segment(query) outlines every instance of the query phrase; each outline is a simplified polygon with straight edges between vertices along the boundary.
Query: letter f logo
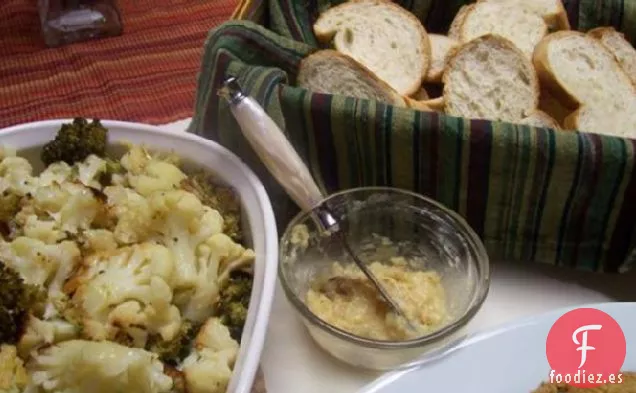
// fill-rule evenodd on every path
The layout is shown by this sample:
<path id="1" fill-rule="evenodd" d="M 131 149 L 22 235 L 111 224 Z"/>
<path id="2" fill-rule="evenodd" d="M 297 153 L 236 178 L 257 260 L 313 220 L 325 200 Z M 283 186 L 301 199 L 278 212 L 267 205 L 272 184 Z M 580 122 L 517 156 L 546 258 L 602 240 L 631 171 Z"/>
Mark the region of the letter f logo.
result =
<path id="1" fill-rule="evenodd" d="M 593 330 L 601 330 L 602 325 L 586 325 L 580 327 L 574 331 L 572 335 L 572 339 L 575 344 L 580 345 L 577 349 L 577 351 L 581 351 L 581 361 L 579 367 L 579 369 L 585 364 L 587 355 L 587 351 L 591 350 L 595 350 L 595 348 L 587 345 L 588 341 L 588 331 Z M 580 343 L 577 337 L 582 332 L 582 339 Z"/>

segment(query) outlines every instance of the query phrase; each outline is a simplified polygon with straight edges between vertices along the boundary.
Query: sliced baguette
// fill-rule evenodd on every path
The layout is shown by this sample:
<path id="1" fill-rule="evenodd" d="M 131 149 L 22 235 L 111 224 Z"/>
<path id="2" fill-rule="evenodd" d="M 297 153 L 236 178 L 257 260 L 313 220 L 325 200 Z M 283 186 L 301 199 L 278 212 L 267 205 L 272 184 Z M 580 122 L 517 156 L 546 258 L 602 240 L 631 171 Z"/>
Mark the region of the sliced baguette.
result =
<path id="1" fill-rule="evenodd" d="M 443 79 L 445 112 L 454 116 L 513 122 L 518 122 L 537 109 L 539 97 L 539 88 L 537 76 L 529 60 L 513 43 L 503 37 L 492 35 L 484 35 L 461 46 L 449 60 Z"/>
<path id="2" fill-rule="evenodd" d="M 429 34 L 429 37 L 431 45 L 431 54 L 432 60 L 427 74 L 425 78 L 425 82 L 440 82 L 445 68 L 447 58 L 450 52 L 456 48 L 459 44 L 458 40 L 441 35 L 433 34 Z"/>
<path id="3" fill-rule="evenodd" d="M 566 11 L 561 0 L 478 0 L 478 2 L 483 2 L 506 3 L 514 4 L 519 7 L 525 7 L 536 14 L 542 17 L 550 30 L 571 30 Z"/>
<path id="4" fill-rule="evenodd" d="M 519 7 L 516 3 L 494 2 L 479 2 L 467 13 L 461 28 L 460 41 L 465 43 L 482 36 L 489 34 L 499 35 L 509 40 L 515 45 L 530 59 L 537 44 L 548 32 L 548 27 L 541 17 L 524 7 Z"/>
<path id="5" fill-rule="evenodd" d="M 318 93 L 335 94 L 379 101 L 400 107 L 406 107 L 405 100 L 387 84 L 381 80 L 377 76 L 353 59 L 334 50 L 320 50 L 306 57 L 301 61 L 296 81 L 298 86 Z"/>
<path id="6" fill-rule="evenodd" d="M 533 62 L 543 86 L 547 88 L 555 97 L 567 107 L 575 110 L 582 105 L 588 105 L 598 108 L 605 108 L 610 110 L 609 115 L 616 110 L 622 110 L 630 106 L 636 95 L 636 89 L 627 75 L 618 64 L 611 53 L 597 40 L 580 32 L 568 31 L 562 31 L 553 33 L 545 37 L 538 45 L 534 53 Z"/>
<path id="7" fill-rule="evenodd" d="M 337 50 L 353 58 L 368 68 L 400 94 L 405 96 L 413 94 L 419 89 L 428 70 L 431 60 L 431 50 L 428 35 L 421 23 L 413 14 L 388 0 L 350 0 L 327 10 L 320 15 L 313 28 L 317 38 L 322 42 L 332 41 Z"/>
<path id="8" fill-rule="evenodd" d="M 580 108 L 564 119 L 564 128 L 567 129 L 606 135 L 616 136 L 625 138 L 636 139 L 636 105 L 629 109 L 608 113 L 605 109 L 587 105 Z"/>
<path id="9" fill-rule="evenodd" d="M 461 40 L 461 29 L 464 22 L 465 18 L 469 11 L 470 11 L 474 8 L 474 4 L 468 4 L 461 7 L 456 14 L 451 24 L 447 33 L 447 37 L 457 40 Z"/>
<path id="10" fill-rule="evenodd" d="M 538 127 L 556 129 L 560 129 L 561 127 L 557 121 L 553 118 L 544 112 L 540 110 L 533 111 L 526 117 L 519 122 L 519 124 L 529 125 L 534 127 Z"/>
<path id="11" fill-rule="evenodd" d="M 624 34 L 617 31 L 612 27 L 601 27 L 590 30 L 587 34 L 595 38 L 600 40 L 603 45 L 609 50 L 629 77 L 632 83 L 636 85 L 636 51 L 632 45 L 626 40 Z"/>

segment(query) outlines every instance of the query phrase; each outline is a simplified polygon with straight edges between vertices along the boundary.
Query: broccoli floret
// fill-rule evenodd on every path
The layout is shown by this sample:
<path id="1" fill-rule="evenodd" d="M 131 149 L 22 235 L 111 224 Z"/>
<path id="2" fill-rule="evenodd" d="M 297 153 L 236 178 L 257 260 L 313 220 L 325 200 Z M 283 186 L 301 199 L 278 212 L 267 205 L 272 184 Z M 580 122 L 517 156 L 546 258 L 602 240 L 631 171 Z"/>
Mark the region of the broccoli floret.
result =
<path id="1" fill-rule="evenodd" d="M 185 320 L 182 324 L 179 332 L 171 341 L 163 341 L 159 335 L 154 335 L 149 338 L 146 349 L 157 354 L 161 361 L 171 366 L 177 366 L 183 359 L 187 357 L 191 349 L 191 343 L 196 335 L 198 328 L 196 325 L 189 321 Z"/>
<path id="2" fill-rule="evenodd" d="M 55 138 L 44 146 L 41 153 L 41 160 L 47 166 L 53 163 L 63 161 L 70 165 L 83 160 L 92 154 L 102 157 L 105 156 L 107 144 L 108 130 L 102 125 L 98 119 L 94 119 L 90 124 L 85 118 L 75 118 L 71 124 L 63 124 Z"/>
<path id="3" fill-rule="evenodd" d="M 32 285 L 26 284 L 17 272 L 0 261 L 0 344 L 16 344 L 25 329 L 27 318 L 30 313 L 39 316 L 43 313 L 46 300 L 46 293 L 39 287 Z"/>
<path id="4" fill-rule="evenodd" d="M 222 323 L 227 326 L 233 339 L 240 342 L 247 314 L 253 282 L 253 278 L 250 273 L 242 271 L 235 271 L 230 274 L 230 277 L 225 287 L 221 289 L 217 306 L 217 312 Z"/>
<path id="5" fill-rule="evenodd" d="M 218 184 L 209 174 L 200 172 L 192 175 L 182 181 L 181 186 L 184 190 L 192 193 L 198 197 L 204 205 L 208 206 L 218 211 L 224 217 L 224 225 L 223 232 L 237 242 L 240 242 L 242 235 L 240 225 L 240 200 L 235 192 L 229 187 Z"/>

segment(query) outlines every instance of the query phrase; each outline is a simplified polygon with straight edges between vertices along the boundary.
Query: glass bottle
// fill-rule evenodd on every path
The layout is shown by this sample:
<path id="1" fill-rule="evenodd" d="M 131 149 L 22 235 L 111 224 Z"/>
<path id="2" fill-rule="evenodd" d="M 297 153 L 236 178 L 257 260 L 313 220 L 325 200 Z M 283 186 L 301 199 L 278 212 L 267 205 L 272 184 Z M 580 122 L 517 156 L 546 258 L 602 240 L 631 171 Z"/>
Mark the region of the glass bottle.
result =
<path id="1" fill-rule="evenodd" d="M 114 0 L 38 0 L 38 6 L 43 35 L 46 45 L 50 47 L 55 47 L 76 42 L 112 36 L 120 35 L 122 31 L 122 26 L 120 14 Z"/>

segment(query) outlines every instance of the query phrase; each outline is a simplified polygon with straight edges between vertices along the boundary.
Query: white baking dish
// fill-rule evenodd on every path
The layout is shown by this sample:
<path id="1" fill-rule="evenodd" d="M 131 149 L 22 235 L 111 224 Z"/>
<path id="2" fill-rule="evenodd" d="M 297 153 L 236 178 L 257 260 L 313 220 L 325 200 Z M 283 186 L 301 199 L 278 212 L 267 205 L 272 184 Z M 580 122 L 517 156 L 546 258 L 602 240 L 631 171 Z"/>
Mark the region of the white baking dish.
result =
<path id="1" fill-rule="evenodd" d="M 264 342 L 274 291 L 277 274 L 278 248 L 278 237 L 274 216 L 268 196 L 262 184 L 252 171 L 235 155 L 217 143 L 189 134 L 164 131 L 154 126 L 118 121 L 102 121 L 103 125 L 109 129 L 110 142 L 126 141 L 147 146 L 158 151 L 171 151 L 204 169 L 208 170 L 237 190 L 241 198 L 245 236 L 256 254 L 253 292 L 240 350 L 234 373 L 228 389 L 228 393 L 249 393 L 258 367 Z M 73 120 L 66 119 L 30 123 L 11 127 L 0 130 L 0 145 L 11 146 L 19 151 L 28 149 L 30 154 L 33 149 L 41 146 L 53 138 L 62 124 Z M 32 166 L 39 168 L 35 161 Z"/>

